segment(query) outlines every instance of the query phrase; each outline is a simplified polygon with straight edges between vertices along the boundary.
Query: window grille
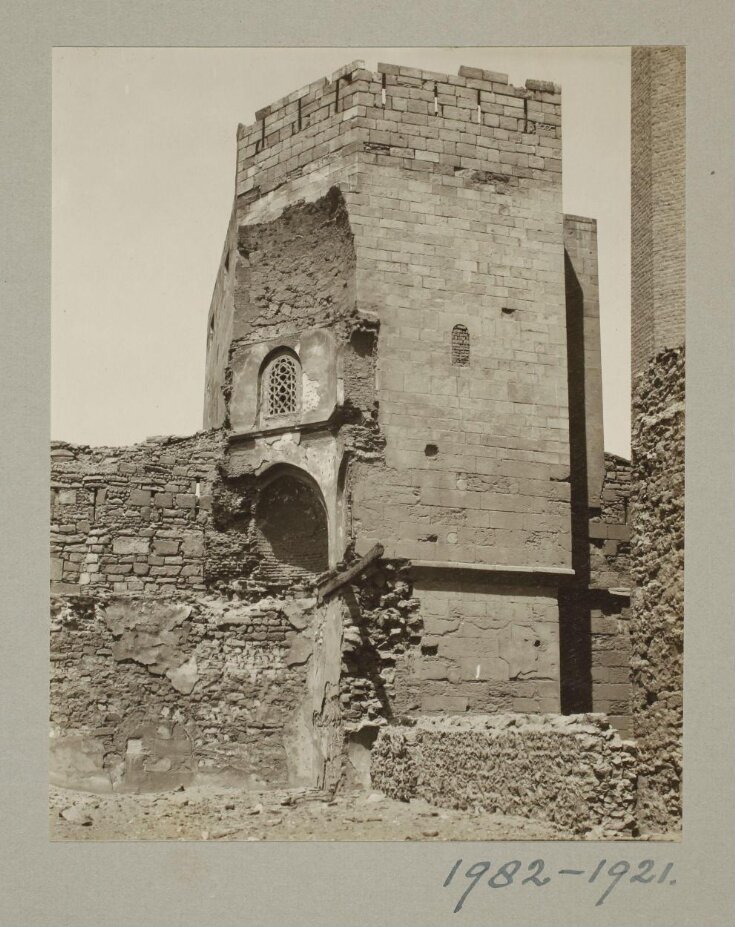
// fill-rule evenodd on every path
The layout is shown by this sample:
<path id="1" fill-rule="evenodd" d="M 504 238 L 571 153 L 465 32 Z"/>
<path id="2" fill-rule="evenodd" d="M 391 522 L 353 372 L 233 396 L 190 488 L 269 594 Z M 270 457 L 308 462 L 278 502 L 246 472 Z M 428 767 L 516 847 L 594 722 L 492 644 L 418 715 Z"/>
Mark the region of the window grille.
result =
<path id="1" fill-rule="evenodd" d="M 469 365 L 470 359 L 470 337 L 468 329 L 463 325 L 458 324 L 454 326 L 452 331 L 451 352 L 451 361 L 453 365 L 465 366 Z"/>
<path id="2" fill-rule="evenodd" d="M 297 361 L 289 355 L 279 355 L 269 366 L 266 372 L 265 385 L 266 410 L 268 416 L 276 416 L 296 412 L 298 408 L 298 368 Z"/>

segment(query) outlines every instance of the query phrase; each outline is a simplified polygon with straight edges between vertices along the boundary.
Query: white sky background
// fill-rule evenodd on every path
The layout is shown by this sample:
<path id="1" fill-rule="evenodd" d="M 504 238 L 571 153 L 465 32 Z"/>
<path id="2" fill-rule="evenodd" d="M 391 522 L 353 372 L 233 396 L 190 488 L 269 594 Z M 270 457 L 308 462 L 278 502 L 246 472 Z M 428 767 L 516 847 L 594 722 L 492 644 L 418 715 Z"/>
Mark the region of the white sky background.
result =
<path id="1" fill-rule="evenodd" d="M 256 110 L 357 58 L 373 69 L 379 61 L 456 74 L 461 64 L 509 73 L 511 83 L 522 87 L 527 77 L 555 81 L 562 85 L 563 141 L 563 196 L 565 212 L 598 219 L 605 448 L 610 452 L 630 456 L 630 52 L 628 48 L 472 48 L 128 49 L 55 48 L 53 57 L 52 254 L 52 341 L 51 412 L 52 438 L 90 445 L 127 445 L 157 434 L 189 434 L 201 429 L 207 315 L 234 194 L 237 123 L 253 123 Z"/>

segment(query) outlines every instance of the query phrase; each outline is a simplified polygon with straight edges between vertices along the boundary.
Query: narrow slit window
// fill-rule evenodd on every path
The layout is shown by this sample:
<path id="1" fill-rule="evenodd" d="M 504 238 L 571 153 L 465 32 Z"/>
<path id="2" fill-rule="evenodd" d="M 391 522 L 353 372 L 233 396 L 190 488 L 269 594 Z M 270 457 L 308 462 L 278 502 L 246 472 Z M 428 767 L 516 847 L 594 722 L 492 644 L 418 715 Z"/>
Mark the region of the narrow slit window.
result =
<path id="1" fill-rule="evenodd" d="M 451 350 L 451 360 L 453 365 L 460 366 L 468 366 L 470 362 L 470 337 L 468 329 L 463 325 L 459 324 L 454 326 L 452 331 Z"/>

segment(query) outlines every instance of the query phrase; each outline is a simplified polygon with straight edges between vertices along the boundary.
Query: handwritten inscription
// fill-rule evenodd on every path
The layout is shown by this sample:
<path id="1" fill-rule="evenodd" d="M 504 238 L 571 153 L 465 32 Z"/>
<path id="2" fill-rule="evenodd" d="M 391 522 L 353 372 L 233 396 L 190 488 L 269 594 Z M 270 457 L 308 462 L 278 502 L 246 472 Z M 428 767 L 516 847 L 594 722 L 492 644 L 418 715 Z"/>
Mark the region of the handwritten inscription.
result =
<path id="1" fill-rule="evenodd" d="M 598 895 L 595 906 L 602 905 L 619 883 L 624 880 L 634 883 L 664 885 L 674 885 L 677 881 L 672 877 L 673 863 L 669 862 L 658 872 L 654 871 L 657 863 L 651 859 L 645 859 L 635 864 L 623 859 L 611 863 L 606 859 L 601 859 L 593 870 L 566 868 L 553 870 L 547 869 L 544 859 L 535 859 L 527 864 L 515 859 L 504 862 L 494 867 L 492 861 L 480 861 L 472 863 L 465 870 L 463 859 L 457 859 L 443 882 L 443 888 L 453 887 L 460 890 L 454 909 L 454 914 L 459 912 L 474 889 L 482 882 L 491 889 L 507 888 L 513 885 L 543 887 L 557 877 L 575 877 L 589 884 L 595 883 L 603 890 Z"/>

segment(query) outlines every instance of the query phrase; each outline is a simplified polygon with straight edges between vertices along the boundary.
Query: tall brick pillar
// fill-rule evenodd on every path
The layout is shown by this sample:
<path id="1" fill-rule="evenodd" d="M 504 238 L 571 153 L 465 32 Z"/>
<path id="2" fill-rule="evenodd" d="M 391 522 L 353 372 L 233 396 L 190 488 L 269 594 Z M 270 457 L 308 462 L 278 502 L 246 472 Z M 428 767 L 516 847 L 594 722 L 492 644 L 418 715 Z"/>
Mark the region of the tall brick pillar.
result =
<path id="1" fill-rule="evenodd" d="M 684 604 L 683 573 L 684 481 L 685 128 L 685 50 L 681 47 L 633 48 L 632 53 L 631 164 L 632 168 L 632 351 L 633 392 L 632 445 L 633 487 L 631 499 L 634 596 L 631 629 L 632 642 L 633 728 L 640 755 L 638 813 L 641 830 L 661 833 L 681 826 L 682 715 Z"/>

